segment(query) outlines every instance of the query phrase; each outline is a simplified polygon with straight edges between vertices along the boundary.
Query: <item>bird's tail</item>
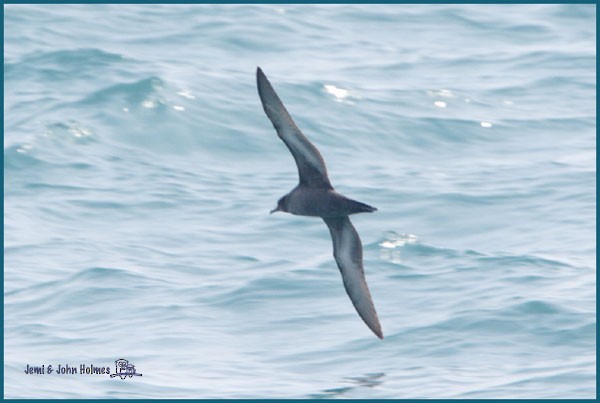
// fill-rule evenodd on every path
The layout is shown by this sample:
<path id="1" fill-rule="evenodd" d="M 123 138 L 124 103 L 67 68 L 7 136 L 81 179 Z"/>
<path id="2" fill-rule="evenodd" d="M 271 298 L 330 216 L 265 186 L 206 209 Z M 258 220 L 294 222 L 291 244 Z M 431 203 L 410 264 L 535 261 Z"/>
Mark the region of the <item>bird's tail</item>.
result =
<path id="1" fill-rule="evenodd" d="M 348 202 L 348 206 L 349 214 L 353 214 L 367 212 L 372 212 L 377 211 L 377 208 L 371 206 L 364 203 L 349 199 L 346 201 Z"/>

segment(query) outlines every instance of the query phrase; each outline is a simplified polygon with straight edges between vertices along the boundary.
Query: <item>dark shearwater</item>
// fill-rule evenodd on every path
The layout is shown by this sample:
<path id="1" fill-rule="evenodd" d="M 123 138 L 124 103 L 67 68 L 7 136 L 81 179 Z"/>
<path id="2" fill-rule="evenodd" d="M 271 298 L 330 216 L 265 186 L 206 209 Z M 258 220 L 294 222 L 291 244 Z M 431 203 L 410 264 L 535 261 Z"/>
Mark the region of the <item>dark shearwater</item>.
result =
<path id="1" fill-rule="evenodd" d="M 271 213 L 278 211 L 286 212 L 296 215 L 321 217 L 328 226 L 333 242 L 333 253 L 342 277 L 344 286 L 356 310 L 365 323 L 379 338 L 383 338 L 381 327 L 365 278 L 362 259 L 362 243 L 349 218 L 351 214 L 377 211 L 374 207 L 350 199 L 336 192 L 329 180 L 323 158 L 317 149 L 303 134 L 297 126 L 261 69 L 257 67 L 257 85 L 259 94 L 265 113 L 271 121 L 278 135 L 288 147 L 296 162 L 299 174 L 299 183 L 291 192 L 279 199 L 277 206 Z"/>

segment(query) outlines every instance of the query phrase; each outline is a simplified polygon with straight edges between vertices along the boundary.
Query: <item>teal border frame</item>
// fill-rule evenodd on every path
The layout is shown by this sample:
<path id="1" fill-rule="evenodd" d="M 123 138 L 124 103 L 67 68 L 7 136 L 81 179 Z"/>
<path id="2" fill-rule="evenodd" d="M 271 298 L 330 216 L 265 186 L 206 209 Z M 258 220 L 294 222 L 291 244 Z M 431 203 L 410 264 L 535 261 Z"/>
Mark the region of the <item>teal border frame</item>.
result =
<path id="1" fill-rule="evenodd" d="M 362 0 L 356 1 L 264 1 L 214 1 L 208 2 L 187 0 L 177 0 L 172 2 L 151 0 L 145 1 L 128 0 L 121 2 L 115 2 L 98 0 L 80 1 L 54 1 L 50 0 L 42 1 L 38 0 L 28 1 L 11 0 L 3 1 L 3 5 L 34 4 L 53 4 L 57 5 L 78 4 L 202 4 L 335 4 L 482 4 L 597 4 L 597 0 L 578 0 L 574 2 L 553 0 L 547 1 L 540 0 L 528 1 L 505 0 L 489 1 L 484 0 L 467 2 L 453 2 L 445 0 L 431 0 L 426 2 L 408 1 L 381 0 L 372 2 Z M 471 402 L 476 402 L 486 400 L 492 400 L 496 402 L 509 402 L 515 400 L 525 403 L 546 401 L 554 403 L 571 402 L 569 399 L 428 399 L 427 402 L 450 402 L 463 400 Z M 28 399 L 4 399 L 4 365 L 1 366 L 0 371 L 2 378 L 1 382 L 2 390 L 2 401 L 28 402 Z M 403 401 L 408 402 L 420 400 L 414 399 L 359 399 L 352 402 Z M 596 323 L 598 323 L 598 274 L 597 270 L 599 259 L 596 252 Z M 309 401 L 317 401 L 321 399 L 268 399 L 271 403 L 284 402 Z M 596 390 L 598 390 L 598 332 L 596 332 Z M 98 401 L 111 402 L 113 399 L 69 399 L 69 401 L 76 402 Z M 267 399 L 226 399 L 233 402 L 263 402 Z M 2 56 L 4 61 L 4 6 L 1 11 L 2 17 Z M 600 18 L 596 12 L 596 58 L 598 62 L 598 34 L 597 29 Z M 152 399 L 152 401 L 172 402 L 179 403 L 182 399 Z M 183 401 L 191 400 L 207 402 L 216 402 L 221 401 L 216 399 L 198 399 L 190 398 Z M 2 282 L 4 291 L 4 248 L 1 253 L 3 258 L 2 267 Z M 598 216 L 596 208 L 596 248 L 598 245 Z M 597 92 L 598 86 L 596 81 L 596 128 L 598 120 L 598 113 Z M 577 399 L 576 402 L 597 402 L 597 399 Z M 47 399 L 39 400 L 35 401 L 60 401 L 68 399 Z M 596 202 L 598 198 L 598 179 L 596 174 Z M 2 363 L 4 364 L 4 344 L 3 342 L 1 348 L 2 354 Z M 126 399 L 133 401 L 147 401 L 151 399 Z M 2 191 L 4 197 L 4 175 L 2 175 Z M 599 72 L 598 63 L 596 63 L 596 80 Z M 2 163 L 4 173 L 4 154 L 1 155 Z M 596 172 L 598 171 L 598 161 L 596 157 Z M 4 213 L 1 220 L 4 229 Z M 4 308 L 1 315 L 4 324 Z M 2 206 L 4 212 L 4 198 L 3 196 Z M 1 103 L 4 107 L 4 95 Z M 4 326 L 1 331 L 4 337 Z M 4 80 L 1 88 L 4 90 Z M 1 237 L 4 241 L 4 231 Z M 2 114 L 4 119 L 4 108 Z"/>

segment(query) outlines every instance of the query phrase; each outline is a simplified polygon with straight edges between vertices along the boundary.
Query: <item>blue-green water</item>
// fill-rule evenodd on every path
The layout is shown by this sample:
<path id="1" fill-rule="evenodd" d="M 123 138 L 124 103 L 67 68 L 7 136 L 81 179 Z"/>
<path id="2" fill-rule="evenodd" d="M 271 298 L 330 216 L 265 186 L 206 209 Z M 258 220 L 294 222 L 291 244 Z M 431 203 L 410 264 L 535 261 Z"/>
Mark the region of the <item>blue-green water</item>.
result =
<path id="1" fill-rule="evenodd" d="M 522 398 L 595 397 L 596 281 L 596 134 L 596 9 L 594 5 L 422 5 L 281 5 L 17 6 L 5 6 L 4 107 L 5 397 L 167 397 Z M 360 320 L 344 291 L 332 254 L 329 233 L 321 219 L 267 213 L 298 180 L 293 160 L 262 111 L 255 85 L 255 66 L 262 66 L 301 128 L 323 153 L 335 189 L 380 210 L 352 218 L 363 240 L 365 269 L 386 338 L 379 341 Z M 116 358 L 127 358 L 143 376 L 124 380 L 103 375 L 24 374 L 27 365 L 109 366 L 112 372 Z"/>

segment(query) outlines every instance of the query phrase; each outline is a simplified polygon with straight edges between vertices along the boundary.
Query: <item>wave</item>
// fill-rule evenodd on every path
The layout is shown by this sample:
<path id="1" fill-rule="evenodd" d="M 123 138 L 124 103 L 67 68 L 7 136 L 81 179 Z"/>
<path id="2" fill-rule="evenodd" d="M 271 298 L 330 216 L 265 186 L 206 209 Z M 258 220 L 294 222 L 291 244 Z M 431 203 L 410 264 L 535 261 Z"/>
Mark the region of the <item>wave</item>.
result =
<path id="1" fill-rule="evenodd" d="M 81 48 L 79 49 L 65 49 L 43 52 L 36 52 L 24 55 L 19 61 L 5 63 L 5 79 L 16 80 L 32 80 L 39 79 L 43 81 L 70 81 L 83 78 L 93 79 L 102 71 L 106 72 L 107 67 L 125 62 L 134 62 L 119 54 L 109 52 L 94 48 Z"/>

